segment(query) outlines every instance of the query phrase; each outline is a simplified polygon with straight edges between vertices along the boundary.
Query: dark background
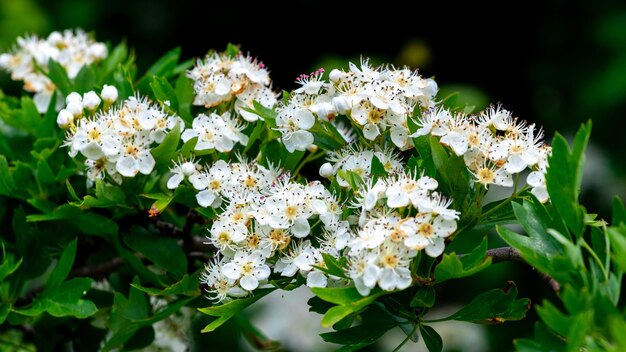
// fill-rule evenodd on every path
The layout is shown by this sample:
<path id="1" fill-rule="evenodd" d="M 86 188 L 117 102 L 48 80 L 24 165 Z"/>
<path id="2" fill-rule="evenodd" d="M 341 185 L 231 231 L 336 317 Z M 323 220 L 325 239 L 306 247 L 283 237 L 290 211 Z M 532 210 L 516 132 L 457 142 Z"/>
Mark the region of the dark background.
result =
<path id="1" fill-rule="evenodd" d="M 586 120 L 593 119 L 592 144 L 587 156 L 588 171 L 584 179 L 584 201 L 589 210 L 607 217 L 611 197 L 616 193 L 626 197 L 626 123 L 626 4 L 618 1 L 528 1 L 496 6 L 481 5 L 476 2 L 466 2 L 462 5 L 439 1 L 417 2 L 378 1 L 372 6 L 357 2 L 295 0 L 276 7 L 266 1 L 257 1 L 249 4 L 238 1 L 211 2 L 127 0 L 90 1 L 72 0 L 0 0 L 0 49 L 7 50 L 18 35 L 28 32 L 45 35 L 53 30 L 78 27 L 94 32 L 97 39 L 115 44 L 124 39 L 135 50 L 140 71 L 173 47 L 181 46 L 184 58 L 201 57 L 210 49 L 223 50 L 229 42 L 240 44 L 243 50 L 259 58 L 270 68 L 275 88 L 290 90 L 296 77 L 320 67 L 330 68 L 365 55 L 375 61 L 418 67 L 424 76 L 434 76 L 444 92 L 460 91 L 463 99 L 482 108 L 489 103 L 500 103 L 521 118 L 544 126 L 548 140 L 557 130 L 569 137 Z M 530 296 L 534 303 L 548 292 L 538 275 L 519 263 L 508 263 L 446 288 L 440 299 L 467 301 L 467 297 L 515 277 L 521 296 Z M 511 350 L 510 339 L 531 335 L 532 325 L 530 319 L 524 322 L 506 324 L 490 328 L 493 350 Z"/>

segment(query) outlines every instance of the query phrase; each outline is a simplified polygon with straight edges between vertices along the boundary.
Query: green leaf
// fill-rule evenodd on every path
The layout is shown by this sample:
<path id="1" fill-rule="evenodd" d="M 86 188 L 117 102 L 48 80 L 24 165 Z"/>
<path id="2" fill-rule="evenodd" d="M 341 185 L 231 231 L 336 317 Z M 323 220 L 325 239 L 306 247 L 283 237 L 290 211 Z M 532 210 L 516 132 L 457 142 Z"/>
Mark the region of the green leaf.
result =
<path id="1" fill-rule="evenodd" d="M 6 253 L 4 243 L 2 243 L 2 249 L 3 257 L 2 262 L 0 265 L 0 282 L 3 282 L 6 278 L 12 274 L 19 268 L 22 263 L 22 257 L 19 261 L 15 262 L 15 259 L 13 255 L 9 253 L 9 254 Z"/>
<path id="2" fill-rule="evenodd" d="M 331 275 L 343 278 L 347 278 L 344 272 L 344 269 L 347 263 L 346 257 L 341 257 L 339 260 L 331 255 L 326 253 L 321 253 L 324 261 L 325 267 L 318 267 L 318 269 L 330 275 Z"/>
<path id="3" fill-rule="evenodd" d="M 435 267 L 435 277 L 438 283 L 451 279 L 470 276 L 485 269 L 486 268 L 491 265 L 492 258 L 486 256 L 487 244 L 487 240 L 485 237 L 481 243 L 468 254 L 459 257 L 456 253 L 444 254 L 443 258 L 439 264 Z"/>
<path id="4" fill-rule="evenodd" d="M 138 84 L 138 90 L 147 90 L 149 84 L 152 80 L 154 76 L 168 78 L 172 75 L 180 57 L 181 52 L 181 48 L 175 48 L 165 54 L 152 65 L 147 71 Z"/>
<path id="5" fill-rule="evenodd" d="M 264 121 L 270 125 L 270 127 L 276 127 L 275 119 L 278 114 L 274 109 L 271 109 L 264 106 L 255 100 L 253 103 L 254 110 L 250 111 L 260 116 Z"/>
<path id="6" fill-rule="evenodd" d="M 443 342 L 441 337 L 432 327 L 425 325 L 420 325 L 420 330 L 422 337 L 429 352 L 441 352 L 443 348 Z"/>
<path id="7" fill-rule="evenodd" d="M 374 155 L 372 159 L 371 166 L 371 175 L 374 179 L 375 180 L 379 178 L 387 177 L 388 175 L 384 165 L 382 164 L 376 155 Z"/>
<path id="8" fill-rule="evenodd" d="M 213 331 L 247 307 L 273 291 L 275 289 L 260 289 L 255 291 L 254 296 L 237 299 L 221 305 L 197 309 L 204 314 L 218 318 L 205 327 L 201 332 L 209 332 Z"/>
<path id="9" fill-rule="evenodd" d="M 179 124 L 176 124 L 174 128 L 166 135 L 162 142 L 158 146 L 151 150 L 151 152 L 156 162 L 156 166 L 169 166 L 172 160 L 179 142 L 180 141 L 181 129 Z"/>
<path id="10" fill-rule="evenodd" d="M 344 146 L 346 142 L 341 135 L 332 124 L 318 121 L 316 121 L 315 125 L 308 131 L 313 134 L 314 140 L 314 144 L 324 149 L 331 151 L 337 150 Z"/>
<path id="11" fill-rule="evenodd" d="M 338 170 L 337 175 L 347 182 L 352 190 L 356 192 L 359 188 L 360 186 L 363 182 L 362 178 L 357 174 L 349 170 Z"/>
<path id="12" fill-rule="evenodd" d="M 29 222 L 58 221 L 67 221 L 68 224 L 84 233 L 92 235 L 107 237 L 118 232 L 118 225 L 112 220 L 102 215 L 90 212 L 84 212 L 77 208 L 69 204 L 65 204 L 58 207 L 51 213 L 45 214 L 38 214 L 28 215 L 26 219 Z"/>
<path id="13" fill-rule="evenodd" d="M 140 196 L 155 200 L 151 207 L 151 211 L 154 211 L 158 213 L 162 213 L 167 207 L 175 197 L 175 194 L 170 194 L 170 195 L 162 193 L 153 193 L 149 194 L 144 194 Z"/>
<path id="14" fill-rule="evenodd" d="M 249 137 L 248 142 L 244 150 L 244 153 L 247 153 L 254 144 L 260 137 L 263 131 L 265 131 L 265 126 L 266 126 L 264 122 L 260 120 L 257 120 L 255 125 Z"/>
<path id="15" fill-rule="evenodd" d="M 375 342 L 388 331 L 398 325 L 398 323 L 390 323 L 388 322 L 380 324 L 369 322 L 353 327 L 332 332 L 319 334 L 324 341 L 339 344 L 348 345 L 359 344 L 360 349 Z"/>
<path id="16" fill-rule="evenodd" d="M 68 244 L 67 244 L 55 266 L 52 271 L 46 283 L 46 290 L 50 290 L 60 286 L 63 281 L 69 274 L 73 264 L 76 252 L 77 246 L 77 240 L 73 240 Z"/>
<path id="17" fill-rule="evenodd" d="M 626 207 L 624 203 L 620 198 L 616 196 L 613 200 L 612 203 L 612 219 L 611 223 L 613 226 L 617 226 L 621 223 L 622 223 L 626 224 Z"/>
<path id="18" fill-rule="evenodd" d="M 557 133 L 553 139 L 552 148 L 552 153 L 548 159 L 549 166 L 546 175 L 546 183 L 548 192 L 557 212 L 561 216 L 568 227 L 577 238 L 582 237 L 584 226 L 584 217 L 585 211 L 583 207 L 578 204 L 578 198 L 580 191 L 584 162 L 584 152 L 590 136 L 591 130 L 591 121 L 586 124 L 583 124 L 576 135 L 571 150 L 564 137 Z"/>
<path id="19" fill-rule="evenodd" d="M 128 49 L 125 43 L 123 42 L 115 47 L 101 64 L 103 68 L 103 78 L 107 76 L 113 72 L 128 56 Z"/>
<path id="20" fill-rule="evenodd" d="M 127 69 L 121 66 L 120 66 L 113 72 L 113 78 L 115 83 L 115 87 L 118 89 L 119 101 L 122 101 L 135 94 L 135 91 L 133 85 L 133 79 Z"/>
<path id="21" fill-rule="evenodd" d="M 433 306 L 435 302 L 436 292 L 434 288 L 429 286 L 427 287 L 419 288 L 412 299 L 410 303 L 410 307 L 425 307 L 429 308 Z"/>
<path id="22" fill-rule="evenodd" d="M 51 58 L 48 62 L 48 71 L 47 75 L 61 93 L 66 96 L 70 94 L 72 90 L 71 87 L 72 86 L 66 70 L 58 63 Z"/>
<path id="23" fill-rule="evenodd" d="M 562 336 L 567 336 L 570 326 L 572 322 L 570 317 L 563 313 L 556 307 L 553 304 L 546 300 L 544 300 L 542 306 L 535 306 L 535 309 L 538 315 L 541 319 L 546 325 L 557 333 Z"/>
<path id="24" fill-rule="evenodd" d="M 169 82 L 165 79 L 161 77 L 156 76 L 151 80 L 150 86 L 157 100 L 167 108 L 167 104 L 164 102 L 169 102 L 169 109 L 176 113 L 179 108 L 179 103 L 174 89 Z"/>
<path id="25" fill-rule="evenodd" d="M 331 308 L 325 313 L 322 319 L 322 326 L 329 327 L 340 321 L 352 313 L 357 313 L 362 310 L 381 296 L 390 293 L 383 291 L 379 291 L 372 293 L 368 296 L 364 297 L 360 295 L 356 289 L 352 287 L 346 288 L 310 288 L 315 295 L 324 300 L 338 305 Z"/>
<path id="26" fill-rule="evenodd" d="M 96 313 L 97 309 L 94 303 L 80 298 L 90 289 L 92 280 L 88 278 L 76 278 L 65 282 L 55 290 L 50 292 L 44 292 L 44 306 L 50 315 L 57 317 L 72 316 L 81 319 L 86 318 Z"/>
<path id="27" fill-rule="evenodd" d="M 517 295 L 517 288 L 513 282 L 509 281 L 504 289 L 494 289 L 481 294 L 473 299 L 472 301 L 460 310 L 445 320 L 452 320 L 467 321 L 477 323 L 486 323 L 490 324 L 497 323 L 502 323 L 506 321 L 517 320 L 524 318 L 526 313 L 530 307 L 530 300 L 525 298 L 523 299 L 516 299 Z"/>
<path id="28" fill-rule="evenodd" d="M 13 311 L 21 315 L 30 316 L 36 316 L 46 312 L 55 317 L 59 317 L 72 316 L 81 319 L 89 317 L 97 312 L 97 308 L 94 303 L 88 300 L 83 300 L 81 297 L 90 289 L 92 280 L 88 278 L 75 278 L 65 282 L 63 282 L 60 286 L 44 291 L 41 296 L 35 299 L 29 308 L 25 309 L 18 308 L 14 308 Z"/>
<path id="29" fill-rule="evenodd" d="M 175 277 L 180 279 L 187 271 L 187 259 L 184 252 L 177 242 L 175 238 L 160 236 L 152 233 L 148 233 L 145 229 L 135 226 L 131 228 L 131 233 L 124 237 L 124 242 L 132 249 L 143 254 L 148 259 L 160 267 L 173 274 Z"/>
<path id="30" fill-rule="evenodd" d="M 615 264 L 621 272 L 626 272 L 626 223 L 621 223 L 619 227 L 609 227 L 607 230 L 610 240 L 612 253 L 611 258 Z"/>
<path id="31" fill-rule="evenodd" d="M 4 155 L 0 155 L 0 195 L 11 196 L 15 195 L 17 189 L 12 177 L 12 172 L 10 171 L 6 157 Z"/>
<path id="32" fill-rule="evenodd" d="M 181 73 L 175 83 L 175 94 L 178 101 L 178 112 L 180 116 L 187 124 L 191 125 L 193 118 L 191 111 L 191 106 L 193 102 L 195 93 L 193 88 L 193 84 L 191 80 L 187 77 L 186 77 L 185 73 Z"/>
<path id="33" fill-rule="evenodd" d="M 96 179 L 95 184 L 96 197 L 88 195 L 85 196 L 82 201 L 70 202 L 71 205 L 84 209 L 95 208 L 106 208 L 124 206 L 126 205 L 126 195 L 120 187 L 108 184 L 99 179 Z"/>
<path id="34" fill-rule="evenodd" d="M 448 154 L 437 138 L 431 136 L 430 144 L 432 159 L 435 167 L 437 171 L 438 179 L 441 183 L 441 188 L 444 192 L 452 197 L 456 202 L 462 202 L 468 193 L 470 188 L 470 177 L 462 157 Z"/>
<path id="35" fill-rule="evenodd" d="M 93 89 L 96 83 L 95 73 L 91 65 L 84 65 L 78 73 L 74 79 L 74 83 L 73 90 L 79 93 L 84 93 L 89 91 Z"/>
<path id="36" fill-rule="evenodd" d="M 163 296 L 182 295 L 194 297 L 194 298 L 201 294 L 200 288 L 198 284 L 200 279 L 200 270 L 195 273 L 190 275 L 186 274 L 183 276 L 181 280 L 172 285 L 165 288 L 161 290 L 152 288 L 144 287 L 138 284 L 132 284 L 130 285 L 138 289 L 151 295 L 159 296 Z"/>
<path id="37" fill-rule="evenodd" d="M 56 121 L 58 114 L 56 110 L 57 94 L 58 96 L 59 92 L 55 90 L 52 95 L 50 101 L 49 105 L 47 110 L 36 129 L 35 135 L 41 139 L 46 139 L 41 137 L 47 137 L 54 136 L 55 149 L 58 142 L 58 138 L 57 135 L 59 131 Z"/>

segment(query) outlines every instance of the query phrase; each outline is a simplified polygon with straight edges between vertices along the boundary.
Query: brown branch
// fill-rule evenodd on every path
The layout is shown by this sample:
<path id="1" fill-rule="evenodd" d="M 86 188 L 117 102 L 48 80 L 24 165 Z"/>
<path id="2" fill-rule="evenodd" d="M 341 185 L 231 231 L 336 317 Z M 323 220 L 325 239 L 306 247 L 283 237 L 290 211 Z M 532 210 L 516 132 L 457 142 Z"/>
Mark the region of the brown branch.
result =
<path id="1" fill-rule="evenodd" d="M 116 257 L 108 261 L 93 265 L 88 265 L 81 267 L 76 268 L 72 270 L 68 276 L 68 278 L 79 277 L 88 277 L 96 279 L 100 279 L 107 276 L 118 268 L 123 265 L 124 261 L 122 257 Z"/>
<path id="2" fill-rule="evenodd" d="M 510 261 L 510 260 L 522 262 L 528 264 L 522 257 L 520 253 L 517 249 L 510 247 L 500 247 L 487 250 L 486 256 L 492 258 L 492 263 L 496 263 L 504 261 Z M 548 284 L 553 291 L 558 293 L 560 289 L 560 285 L 555 279 L 544 273 L 540 273 L 542 280 Z M 460 257 L 464 255 L 459 255 Z"/>

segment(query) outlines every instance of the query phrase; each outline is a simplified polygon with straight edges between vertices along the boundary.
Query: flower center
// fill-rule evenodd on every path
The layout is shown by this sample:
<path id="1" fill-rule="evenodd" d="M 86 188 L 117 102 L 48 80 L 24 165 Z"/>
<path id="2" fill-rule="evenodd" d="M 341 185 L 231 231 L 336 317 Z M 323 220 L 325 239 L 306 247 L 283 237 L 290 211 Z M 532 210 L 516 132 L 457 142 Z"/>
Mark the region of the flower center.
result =
<path id="1" fill-rule="evenodd" d="M 211 182 L 210 180 L 209 187 L 213 190 L 217 190 L 221 188 L 221 182 L 218 180 L 212 180 Z"/>
<path id="2" fill-rule="evenodd" d="M 394 229 L 390 234 L 390 238 L 392 242 L 396 242 L 397 243 L 403 241 L 403 239 L 407 237 L 407 235 L 405 232 L 398 229 Z"/>
<path id="3" fill-rule="evenodd" d="M 270 241 L 275 245 L 276 245 L 278 249 L 283 249 L 288 245 L 290 241 L 289 237 L 285 235 L 285 232 L 281 229 L 272 229 L 269 234 L 268 236 Z"/>
<path id="4" fill-rule="evenodd" d="M 493 182 L 495 176 L 493 171 L 489 168 L 482 168 L 477 172 L 478 181 L 483 184 L 489 184 Z"/>
<path id="5" fill-rule="evenodd" d="M 250 175 L 249 174 L 244 182 L 244 185 L 248 188 L 252 188 L 256 186 L 257 182 L 255 178 L 252 176 Z"/>
<path id="6" fill-rule="evenodd" d="M 101 135 L 100 131 L 95 128 L 94 128 L 88 132 L 88 139 L 91 141 L 100 141 L 101 137 Z"/>
<path id="7" fill-rule="evenodd" d="M 230 236 L 228 232 L 223 231 L 218 235 L 217 240 L 220 244 L 226 244 L 230 243 Z"/>
<path id="8" fill-rule="evenodd" d="M 382 265 L 383 265 L 388 268 L 395 268 L 398 264 L 399 261 L 396 255 L 394 254 L 387 254 L 383 257 L 382 261 Z"/>
<path id="9" fill-rule="evenodd" d="M 247 242 L 247 246 L 252 249 L 257 248 L 260 242 L 260 240 L 258 236 L 256 235 L 252 235 L 248 238 Z"/>
<path id="10" fill-rule="evenodd" d="M 419 225 L 418 232 L 421 236 L 425 237 L 429 237 L 431 236 L 433 232 L 433 228 L 431 224 L 429 223 L 423 223 Z"/>
<path id="11" fill-rule="evenodd" d="M 297 207 L 293 205 L 285 207 L 285 211 L 286 217 L 291 220 L 295 219 L 297 215 Z"/>
<path id="12" fill-rule="evenodd" d="M 242 274 L 245 275 L 251 275 L 254 269 L 254 266 L 252 262 L 248 262 L 242 266 Z"/>
<path id="13" fill-rule="evenodd" d="M 135 156 L 139 153 L 139 149 L 133 145 L 128 145 L 126 148 L 126 154 L 131 156 Z"/>

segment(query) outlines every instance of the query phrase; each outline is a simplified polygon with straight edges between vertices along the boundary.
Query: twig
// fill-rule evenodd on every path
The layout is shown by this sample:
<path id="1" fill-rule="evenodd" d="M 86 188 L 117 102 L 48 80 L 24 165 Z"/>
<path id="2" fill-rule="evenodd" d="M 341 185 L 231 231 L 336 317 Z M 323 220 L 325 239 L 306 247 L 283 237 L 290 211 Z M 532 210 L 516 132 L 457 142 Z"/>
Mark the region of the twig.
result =
<path id="1" fill-rule="evenodd" d="M 512 260 L 522 262 L 528 264 L 522 257 L 520 253 L 517 249 L 510 247 L 500 247 L 487 250 L 486 256 L 492 258 L 492 263 L 496 263 L 504 261 L 508 261 Z M 553 291 L 558 293 L 560 290 L 560 285 L 555 279 L 544 273 L 540 273 L 542 280 L 548 284 Z M 460 257 L 464 256 L 463 254 L 458 256 Z"/>

